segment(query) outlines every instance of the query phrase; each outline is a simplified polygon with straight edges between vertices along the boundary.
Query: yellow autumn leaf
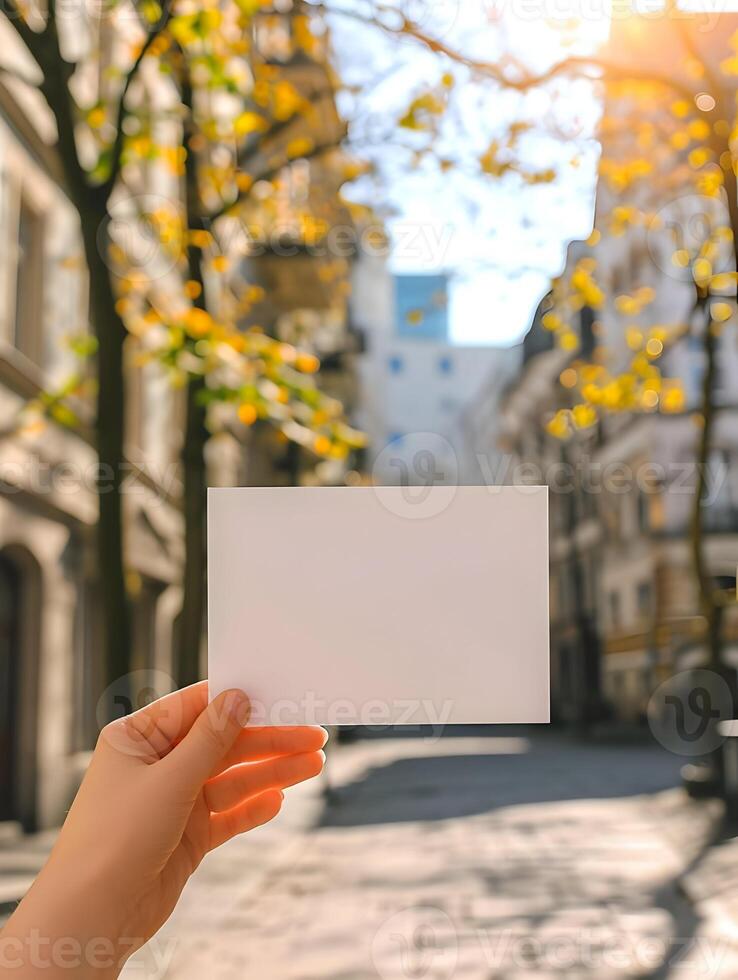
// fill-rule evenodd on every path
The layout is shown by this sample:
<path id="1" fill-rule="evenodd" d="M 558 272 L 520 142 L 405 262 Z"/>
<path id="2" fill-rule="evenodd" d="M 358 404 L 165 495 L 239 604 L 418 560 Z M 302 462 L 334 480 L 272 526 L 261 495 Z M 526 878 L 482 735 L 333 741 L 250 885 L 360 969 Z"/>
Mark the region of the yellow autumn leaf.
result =
<path id="1" fill-rule="evenodd" d="M 311 374 L 317 372 L 320 367 L 320 362 L 318 358 L 311 354 L 301 353 L 296 357 L 295 366 L 301 372 Z"/>
<path id="2" fill-rule="evenodd" d="M 670 138 L 670 142 L 673 148 L 679 151 L 685 149 L 689 145 L 690 139 L 688 132 L 684 130 L 679 130 L 672 134 Z"/>
<path id="3" fill-rule="evenodd" d="M 663 412 L 670 413 L 675 413 L 683 411 L 686 401 L 684 392 L 680 386 L 673 385 L 665 390 L 661 398 L 661 408 Z"/>
<path id="4" fill-rule="evenodd" d="M 546 425 L 546 429 L 549 434 L 558 439 L 566 439 L 570 434 L 570 430 L 568 413 L 560 410 Z"/>
<path id="5" fill-rule="evenodd" d="M 327 455 L 331 449 L 331 442 L 329 438 L 323 435 L 319 435 L 314 441 L 313 448 L 316 453 L 320 455 Z"/>
<path id="6" fill-rule="evenodd" d="M 213 321 L 206 311 L 193 306 L 187 312 L 183 318 L 184 327 L 190 335 L 194 337 L 201 337 L 208 333 L 213 325 Z"/>
<path id="7" fill-rule="evenodd" d="M 728 321 L 733 315 L 733 308 L 729 303 L 722 302 L 711 303 L 711 316 L 714 321 L 720 323 Z"/>
<path id="8" fill-rule="evenodd" d="M 703 119 L 695 119 L 688 124 L 688 133 L 693 140 L 706 140 L 710 135 L 710 128 L 707 122 Z"/>
<path id="9" fill-rule="evenodd" d="M 681 119 L 686 117 L 690 113 L 691 109 L 690 103 L 685 100 L 677 100 L 671 104 L 671 111 L 674 116 Z"/>
<path id="10" fill-rule="evenodd" d="M 678 267 L 685 268 L 689 265 L 690 258 L 688 250 L 680 249 L 673 253 L 672 258 L 672 263 Z"/>
<path id="11" fill-rule="evenodd" d="M 263 116 L 251 111 L 246 111 L 237 116 L 234 121 L 233 128 L 236 135 L 242 137 L 246 136 L 252 133 L 259 133 L 264 132 L 269 129 L 269 123 Z"/>
<path id="12" fill-rule="evenodd" d="M 724 179 L 722 173 L 717 167 L 706 172 L 702 172 L 698 177 L 697 186 L 699 193 L 711 197 L 717 197 L 720 193 L 724 183 Z"/>
<path id="13" fill-rule="evenodd" d="M 727 75 L 738 75 L 738 54 L 737 54 L 723 60 L 720 64 L 720 68 L 723 73 Z"/>
<path id="14" fill-rule="evenodd" d="M 243 403 L 238 408 L 237 413 L 239 421 L 246 426 L 250 426 L 257 420 L 258 414 L 256 408 L 251 403 Z"/>
<path id="15" fill-rule="evenodd" d="M 713 290 L 725 290 L 733 287 L 738 279 L 737 273 L 718 273 L 711 278 L 710 285 Z"/>
<path id="16" fill-rule="evenodd" d="M 212 237 L 211 233 L 205 230 L 191 230 L 188 236 L 190 244 L 199 249 L 205 249 L 209 247 L 212 241 Z"/>
<path id="17" fill-rule="evenodd" d="M 628 316 L 634 316 L 640 312 L 640 306 L 638 302 L 634 297 L 626 295 L 621 295 L 616 297 L 614 305 L 617 311 Z"/>
<path id="18" fill-rule="evenodd" d="M 692 149 L 688 156 L 688 160 L 691 167 L 698 169 L 706 164 L 710 160 L 711 156 L 710 151 L 703 147 Z"/>
<path id="19" fill-rule="evenodd" d="M 572 411 L 572 416 L 575 426 L 580 429 L 585 429 L 590 427 L 596 423 L 597 419 L 597 412 L 591 405 L 585 404 L 579 404 L 574 407 Z"/>
<path id="20" fill-rule="evenodd" d="M 287 156 L 291 159 L 295 159 L 309 155 L 315 148 L 315 144 L 314 139 L 307 137 L 292 140 L 287 146 Z"/>
<path id="21" fill-rule="evenodd" d="M 602 389 L 597 385 L 591 382 L 584 385 L 581 390 L 582 396 L 588 402 L 595 405 L 602 403 Z"/>
<path id="22" fill-rule="evenodd" d="M 240 172 L 236 174 L 235 179 L 236 185 L 241 192 L 248 192 L 252 187 L 254 183 L 254 178 L 249 174 Z"/>
<path id="23" fill-rule="evenodd" d="M 705 258 L 697 258 L 693 264 L 692 269 L 693 278 L 698 285 L 702 286 L 708 284 L 712 276 L 712 264 Z"/>
<path id="24" fill-rule="evenodd" d="M 98 129 L 106 122 L 106 112 L 104 106 L 98 105 L 91 109 L 87 114 L 87 122 L 92 129 Z"/>

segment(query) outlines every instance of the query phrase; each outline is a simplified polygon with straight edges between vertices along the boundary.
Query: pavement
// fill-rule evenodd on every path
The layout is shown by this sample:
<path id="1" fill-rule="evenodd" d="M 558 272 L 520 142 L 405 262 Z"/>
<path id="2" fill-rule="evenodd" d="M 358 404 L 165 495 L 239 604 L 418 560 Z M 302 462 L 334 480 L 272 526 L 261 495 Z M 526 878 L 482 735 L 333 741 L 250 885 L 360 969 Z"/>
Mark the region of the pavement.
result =
<path id="1" fill-rule="evenodd" d="M 545 730 L 517 731 L 485 736 L 446 737 L 440 740 L 389 738 L 335 747 L 329 755 L 330 798 L 307 820 L 298 817 L 303 803 L 288 796 L 285 819 L 210 856 L 188 887 L 183 900 L 152 949 L 146 950 L 124 975 L 173 980 L 443 980 L 525 980 L 533 978 L 738 978 L 738 941 L 723 904 L 711 906 L 715 876 L 720 877 L 727 898 L 738 885 L 738 852 L 731 842 L 712 847 L 722 814 L 718 804 L 691 801 L 679 787 L 680 759 L 654 746 L 580 745 Z M 272 853 L 256 870 L 256 854 Z"/>
<path id="2" fill-rule="evenodd" d="M 738 839 L 717 840 L 722 808 L 713 801 L 691 801 L 679 787 L 680 759 L 652 745 L 578 744 L 547 729 L 513 729 L 432 739 L 389 737 L 330 747 L 326 780 L 288 790 L 285 808 L 277 820 L 209 855 L 186 889 L 177 910 L 159 935 L 128 964 L 123 977 L 165 980 L 521 980 L 532 978 L 738 978 Z M 0 883 L 6 853 L 0 845 Z"/>

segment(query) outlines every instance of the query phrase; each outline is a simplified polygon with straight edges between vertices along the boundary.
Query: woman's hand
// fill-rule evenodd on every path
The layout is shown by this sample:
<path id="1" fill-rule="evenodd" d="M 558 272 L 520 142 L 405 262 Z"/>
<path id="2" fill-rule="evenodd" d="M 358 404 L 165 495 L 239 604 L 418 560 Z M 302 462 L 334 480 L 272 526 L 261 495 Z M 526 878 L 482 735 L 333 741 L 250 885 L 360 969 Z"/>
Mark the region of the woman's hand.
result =
<path id="1" fill-rule="evenodd" d="M 32 935 L 43 942 L 47 960 L 37 975 L 47 977 L 115 977 L 128 956 L 152 937 L 170 915 L 186 883 L 206 853 L 234 837 L 274 818 L 283 802 L 282 789 L 319 774 L 324 764 L 325 729 L 314 726 L 286 728 L 244 728 L 250 706 L 244 693 L 229 690 L 207 705 L 207 681 L 167 696 L 128 717 L 113 722 L 102 731 L 89 768 L 45 868 L 0 935 L 0 966 L 17 968 L 17 977 L 36 976 L 31 957 Z M 63 940 L 67 940 L 66 966 L 55 964 L 50 951 Z M 95 942 L 97 950 L 113 949 L 104 966 L 99 951 L 92 966 L 89 948 Z M 72 947 L 80 946 L 80 964 L 70 972 Z"/>

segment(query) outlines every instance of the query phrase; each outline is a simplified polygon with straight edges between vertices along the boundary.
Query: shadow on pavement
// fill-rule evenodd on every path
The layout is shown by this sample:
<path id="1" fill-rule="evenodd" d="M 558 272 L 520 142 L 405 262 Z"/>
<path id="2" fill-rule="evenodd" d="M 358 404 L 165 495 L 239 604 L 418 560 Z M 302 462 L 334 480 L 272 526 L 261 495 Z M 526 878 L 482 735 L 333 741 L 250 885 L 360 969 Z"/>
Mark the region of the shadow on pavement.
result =
<path id="1" fill-rule="evenodd" d="M 500 808 L 528 804 L 585 799 L 610 799 L 658 792 L 679 785 L 680 759 L 655 747 L 575 746 L 567 743 L 565 751 L 557 751 L 557 742 L 540 738 L 528 742 L 530 750 L 511 754 L 486 754 L 481 738 L 479 754 L 431 754 L 432 746 L 427 746 L 425 754 L 410 754 L 370 768 L 358 778 L 333 790 L 330 802 L 321 818 L 321 826 L 355 826 L 414 821 L 438 821 L 490 812 Z M 490 738 L 491 752 L 495 740 Z"/>

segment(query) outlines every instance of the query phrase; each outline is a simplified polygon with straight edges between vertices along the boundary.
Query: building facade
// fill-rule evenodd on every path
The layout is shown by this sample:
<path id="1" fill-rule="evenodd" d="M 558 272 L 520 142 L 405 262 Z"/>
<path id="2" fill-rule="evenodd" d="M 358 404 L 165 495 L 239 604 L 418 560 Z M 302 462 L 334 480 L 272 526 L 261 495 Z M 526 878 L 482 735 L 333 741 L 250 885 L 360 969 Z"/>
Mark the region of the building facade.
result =
<path id="1" fill-rule="evenodd" d="M 450 343 L 448 325 L 448 279 L 439 275 L 392 276 L 387 267 L 386 257 L 380 254 L 359 255 L 353 271 L 352 320 L 364 337 L 365 352 L 359 362 L 360 392 L 358 422 L 370 437 L 370 449 L 367 467 L 376 485 L 443 483 L 465 485 L 484 485 L 491 449 L 481 443 L 474 421 L 476 400 L 489 396 L 489 387 L 482 393 L 491 376 L 500 379 L 511 376 L 517 356 L 513 350 L 490 347 L 465 347 Z"/>
<path id="2" fill-rule="evenodd" d="M 17 820 L 27 828 L 54 824 L 66 810 L 96 734 L 96 701 L 102 669 L 92 548 L 96 516 L 96 457 L 85 424 L 76 432 L 57 425 L 34 423 L 23 415 L 28 406 L 77 368 L 70 341 L 87 331 L 86 280 L 76 212 L 62 190 L 48 141 L 49 121 L 38 104 L 30 116 L 23 96 L 0 83 L 0 419 L 0 754 L 3 770 L 0 780 L 0 820 Z M 179 448 L 171 436 L 175 398 L 154 379 L 142 386 L 132 410 L 128 451 L 128 484 L 125 498 L 130 586 L 135 602 L 136 667 L 171 675 L 172 630 L 179 605 L 180 516 L 170 501 L 177 491 L 174 466 Z M 0 23 L 4 45 L 15 41 L 6 24 Z"/>
<path id="3" fill-rule="evenodd" d="M 596 310 L 584 308 L 570 327 L 579 337 L 579 350 L 573 354 L 556 347 L 541 322 L 544 311 L 556 310 L 554 298 L 545 299 L 525 341 L 523 370 L 505 396 L 502 423 L 503 446 L 519 460 L 529 462 L 551 488 L 551 603 L 554 712 L 567 721 L 607 711 L 628 722 L 645 718 L 651 693 L 664 678 L 706 660 L 705 624 L 700 614 L 690 525 L 695 499 L 702 385 L 705 371 L 704 324 L 695 313 L 692 267 L 673 261 L 700 246 L 694 237 L 703 228 L 720 222 L 720 201 L 697 192 L 687 149 L 669 142 L 670 103 L 654 97 L 649 110 L 635 109 L 627 88 L 608 93 L 601 136 L 603 163 L 598 187 L 593 244 L 572 243 L 561 279 L 568 282 L 582 256 L 592 258 L 603 300 Z M 598 423 L 563 442 L 548 434 L 547 425 L 558 410 L 573 405 L 571 361 L 598 359 L 616 372 L 625 368 L 630 357 L 628 336 L 647 335 L 655 323 L 669 337 L 658 363 L 663 377 L 680 379 L 685 396 L 682 410 L 662 413 L 656 400 L 639 412 L 601 413 Z M 734 319 L 725 325 L 718 342 L 718 378 L 715 387 L 716 421 L 705 508 L 705 555 L 711 581 L 725 590 L 734 590 L 738 548 L 736 489 L 738 483 L 738 355 Z M 676 73 L 689 57 L 670 24 L 632 18 L 613 26 L 609 57 L 631 57 L 641 72 L 655 57 L 658 35 L 658 68 L 667 49 Z M 623 186 L 624 168 L 633 157 L 633 144 L 664 125 L 668 136 L 644 152 L 649 178 Z M 724 29 L 696 39 L 704 57 L 719 61 L 735 23 L 734 17 L 722 17 Z M 738 624 L 734 608 L 728 608 L 724 624 L 723 660 L 738 667 Z M 734 269 L 730 247 L 713 261 L 716 269 Z M 649 302 L 634 305 L 631 298 L 646 295 Z"/>
<path id="4" fill-rule="evenodd" d="M 28 408 L 81 368 L 74 344 L 88 333 L 87 280 L 77 214 L 64 191 L 54 150 L 55 126 L 39 94 L 29 85 L 5 73 L 0 81 L 0 821 L 15 821 L 27 829 L 58 824 L 69 806 L 112 698 L 99 702 L 104 677 L 94 550 L 97 465 L 89 417 L 80 403 L 81 424 L 71 428 L 47 419 L 43 424 Z M 180 459 L 184 417 L 183 392 L 173 387 L 156 364 L 139 365 L 131 355 L 127 372 L 126 483 L 123 495 L 127 584 L 133 611 L 132 671 L 136 672 L 135 689 L 160 694 L 174 686 L 177 621 L 182 601 L 183 530 Z M 298 248 L 297 258 L 264 263 L 248 270 L 250 281 L 263 281 L 270 307 L 263 321 L 276 335 L 323 356 L 328 376 L 331 358 L 348 347 L 347 291 L 333 289 L 321 272 L 329 258 Z M 212 441 L 207 452 L 210 485 L 291 482 L 290 471 L 279 469 L 290 448 L 270 431 L 230 434 Z M 309 196 L 311 210 L 337 223 L 336 199 L 344 174 L 335 156 L 304 168 L 299 160 L 279 180 L 283 217 L 289 219 Z M 138 192 L 175 202 L 182 190 L 178 175 L 153 165 L 129 175 Z M 33 81 L 35 67 L 10 26 L 0 17 L 4 64 Z M 127 37 L 114 31 L 107 37 L 104 17 L 98 25 L 82 24 L 76 38 L 84 44 L 89 30 L 100 28 L 100 51 L 114 61 L 118 46 L 128 58 Z M 165 76 L 143 72 L 143 98 L 165 111 L 171 100 Z M 322 114 L 337 141 L 342 133 L 330 90 Z M 298 58 L 294 83 L 309 85 L 317 70 Z M 110 79 L 102 69 L 95 78 L 84 77 L 102 99 Z M 267 33 L 260 23 L 255 28 L 268 46 L 280 26 L 276 12 Z M 295 481 L 316 468 L 317 458 L 297 462 Z M 336 388 L 346 387 L 340 362 L 334 373 Z M 165 145 L 178 135 L 169 131 L 160 135 Z M 318 81 L 328 77 L 321 66 Z"/>

